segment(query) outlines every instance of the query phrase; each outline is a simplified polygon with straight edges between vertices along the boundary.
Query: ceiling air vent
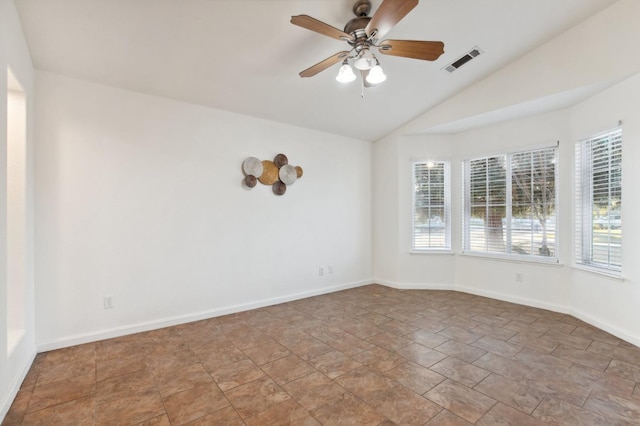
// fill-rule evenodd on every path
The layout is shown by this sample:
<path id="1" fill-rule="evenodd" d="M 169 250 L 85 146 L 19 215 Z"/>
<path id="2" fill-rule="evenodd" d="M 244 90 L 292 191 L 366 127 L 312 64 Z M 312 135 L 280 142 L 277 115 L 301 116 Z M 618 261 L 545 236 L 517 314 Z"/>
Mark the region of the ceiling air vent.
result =
<path id="1" fill-rule="evenodd" d="M 476 46 L 464 55 L 447 66 L 442 68 L 450 73 L 451 73 L 459 68 L 468 62 L 480 55 L 483 51 Z"/>

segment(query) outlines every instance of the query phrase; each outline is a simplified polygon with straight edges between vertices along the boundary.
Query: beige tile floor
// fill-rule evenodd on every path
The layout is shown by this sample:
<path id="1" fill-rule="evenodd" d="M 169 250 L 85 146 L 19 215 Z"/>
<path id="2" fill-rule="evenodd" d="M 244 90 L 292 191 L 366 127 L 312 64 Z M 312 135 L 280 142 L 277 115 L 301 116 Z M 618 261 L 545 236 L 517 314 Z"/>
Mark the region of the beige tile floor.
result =
<path id="1" fill-rule="evenodd" d="M 588 425 L 640 424 L 640 349 L 570 316 L 451 291 L 403 291 L 372 285 L 270 307 L 39 354 L 2 425 L 288 425 L 442 425 L 551 424 Z"/>

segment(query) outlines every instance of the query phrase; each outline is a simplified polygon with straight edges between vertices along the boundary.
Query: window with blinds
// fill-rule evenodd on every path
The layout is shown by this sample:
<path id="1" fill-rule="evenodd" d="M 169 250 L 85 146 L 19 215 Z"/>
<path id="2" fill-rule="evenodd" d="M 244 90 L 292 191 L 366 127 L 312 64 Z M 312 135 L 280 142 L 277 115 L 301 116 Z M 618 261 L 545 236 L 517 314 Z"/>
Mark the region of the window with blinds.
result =
<path id="1" fill-rule="evenodd" d="M 548 260 L 557 260 L 556 220 L 557 156 L 557 147 L 498 155 L 467 160 L 463 164 L 464 181 L 463 250 L 469 252 L 514 256 L 533 256 L 542 257 Z"/>
<path id="2" fill-rule="evenodd" d="M 620 273 L 622 266 L 621 256 L 622 238 L 621 200 L 622 192 L 622 128 L 618 128 L 578 142 L 575 150 L 576 170 L 576 203 L 575 222 L 576 226 L 575 245 L 575 260 L 577 264 L 599 269 L 614 273 Z"/>
<path id="3" fill-rule="evenodd" d="M 412 249 L 416 251 L 437 250 L 450 250 L 451 246 L 450 241 L 451 228 L 450 221 L 450 171 L 449 162 L 444 161 L 432 162 L 413 162 L 413 229 Z"/>

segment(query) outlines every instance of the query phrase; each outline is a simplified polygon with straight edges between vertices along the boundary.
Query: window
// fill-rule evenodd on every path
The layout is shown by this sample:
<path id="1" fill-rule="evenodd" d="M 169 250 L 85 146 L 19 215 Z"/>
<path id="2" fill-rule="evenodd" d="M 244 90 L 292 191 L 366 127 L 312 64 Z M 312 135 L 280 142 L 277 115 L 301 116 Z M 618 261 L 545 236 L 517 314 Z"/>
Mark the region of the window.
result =
<path id="1" fill-rule="evenodd" d="M 576 212 L 575 216 L 576 230 L 575 241 L 576 251 L 575 255 L 577 264 L 617 273 L 621 272 L 621 248 L 622 230 L 621 211 L 622 179 L 622 132 L 620 127 L 576 143 Z"/>
<path id="2" fill-rule="evenodd" d="M 556 228 L 556 198 L 557 176 L 556 167 L 557 147 L 491 156 L 467 160 L 463 165 L 465 190 L 464 195 L 464 215 L 463 250 L 469 252 L 506 255 L 511 256 L 533 256 L 557 260 Z"/>
<path id="3" fill-rule="evenodd" d="M 413 234 L 412 249 L 417 251 L 424 250 L 450 250 L 450 173 L 449 162 L 441 161 L 437 162 L 430 161 L 426 162 L 413 162 Z"/>

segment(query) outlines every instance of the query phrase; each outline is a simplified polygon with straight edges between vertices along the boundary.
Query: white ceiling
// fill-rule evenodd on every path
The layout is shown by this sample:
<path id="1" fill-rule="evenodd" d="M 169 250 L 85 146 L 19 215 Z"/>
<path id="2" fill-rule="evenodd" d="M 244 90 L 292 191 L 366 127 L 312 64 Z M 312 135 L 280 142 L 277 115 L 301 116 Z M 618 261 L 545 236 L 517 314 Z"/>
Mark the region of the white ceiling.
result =
<path id="1" fill-rule="evenodd" d="M 439 40 L 445 42 L 445 54 L 434 62 L 379 55 L 388 80 L 377 87 L 366 90 L 362 99 L 359 80 L 348 85 L 335 82 L 338 64 L 312 78 L 299 78 L 298 72 L 341 50 L 347 50 L 347 44 L 289 24 L 291 15 L 306 14 L 341 29 L 352 16 L 353 0 L 14 0 L 17 8 L 36 68 L 104 84 L 366 140 L 376 140 L 468 86 L 615 2 L 609 0 L 424 0 L 384 37 L 394 39 Z M 479 46 L 485 53 L 451 75 L 441 69 L 475 46 Z M 382 0 L 372 0 L 374 13 Z"/>

